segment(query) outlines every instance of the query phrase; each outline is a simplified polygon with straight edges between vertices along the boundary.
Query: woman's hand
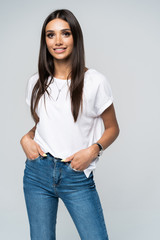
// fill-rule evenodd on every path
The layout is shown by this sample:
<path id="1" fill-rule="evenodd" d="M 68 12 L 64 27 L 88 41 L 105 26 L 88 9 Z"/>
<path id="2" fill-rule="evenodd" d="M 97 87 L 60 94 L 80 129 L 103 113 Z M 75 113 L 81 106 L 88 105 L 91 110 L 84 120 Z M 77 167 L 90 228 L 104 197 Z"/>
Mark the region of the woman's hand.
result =
<path id="1" fill-rule="evenodd" d="M 20 142 L 23 149 L 25 153 L 27 158 L 33 160 L 39 156 L 39 154 L 43 156 L 47 156 L 46 155 L 42 150 L 38 144 L 30 137 L 29 138 L 26 134 L 25 136 L 23 136 Z"/>
<path id="2" fill-rule="evenodd" d="M 99 151 L 99 147 L 94 145 L 91 146 L 85 149 L 83 149 L 70 156 L 66 158 L 64 162 L 72 161 L 71 163 L 71 167 L 76 170 L 81 171 L 82 171 L 87 168 L 90 164 L 97 156 Z"/>

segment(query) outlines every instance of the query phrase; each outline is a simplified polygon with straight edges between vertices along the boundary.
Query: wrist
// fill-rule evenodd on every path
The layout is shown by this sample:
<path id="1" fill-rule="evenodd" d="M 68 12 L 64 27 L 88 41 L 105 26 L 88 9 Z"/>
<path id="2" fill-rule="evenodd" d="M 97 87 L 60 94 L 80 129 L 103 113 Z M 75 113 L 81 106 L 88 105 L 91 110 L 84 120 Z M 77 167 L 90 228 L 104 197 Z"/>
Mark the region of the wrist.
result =
<path id="1" fill-rule="evenodd" d="M 99 151 L 99 146 L 96 144 L 94 144 L 89 147 L 89 148 L 91 152 L 91 154 L 95 159 L 98 155 Z"/>

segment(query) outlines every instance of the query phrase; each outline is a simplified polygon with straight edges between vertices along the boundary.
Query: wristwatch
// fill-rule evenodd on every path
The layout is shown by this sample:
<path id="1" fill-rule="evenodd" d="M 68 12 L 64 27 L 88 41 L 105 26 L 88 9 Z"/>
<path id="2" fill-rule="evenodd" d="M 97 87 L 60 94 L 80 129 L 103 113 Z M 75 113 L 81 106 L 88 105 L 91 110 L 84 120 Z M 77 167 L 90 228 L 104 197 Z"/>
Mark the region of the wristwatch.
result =
<path id="1" fill-rule="evenodd" d="M 98 154 L 98 157 L 102 155 L 104 150 L 102 145 L 100 143 L 96 142 L 97 143 L 94 143 L 91 145 L 96 144 L 98 145 L 100 150 Z"/>

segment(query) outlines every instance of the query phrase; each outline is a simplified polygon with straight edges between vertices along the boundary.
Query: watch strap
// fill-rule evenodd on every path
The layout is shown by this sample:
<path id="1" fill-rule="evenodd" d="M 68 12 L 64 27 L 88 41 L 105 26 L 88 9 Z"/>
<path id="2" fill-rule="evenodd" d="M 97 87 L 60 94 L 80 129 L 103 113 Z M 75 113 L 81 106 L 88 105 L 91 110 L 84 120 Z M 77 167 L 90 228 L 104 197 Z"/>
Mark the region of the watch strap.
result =
<path id="1" fill-rule="evenodd" d="M 98 145 L 100 150 L 98 154 L 98 157 L 101 155 L 103 151 L 103 147 L 100 143 L 96 142 L 91 145 L 96 144 Z"/>

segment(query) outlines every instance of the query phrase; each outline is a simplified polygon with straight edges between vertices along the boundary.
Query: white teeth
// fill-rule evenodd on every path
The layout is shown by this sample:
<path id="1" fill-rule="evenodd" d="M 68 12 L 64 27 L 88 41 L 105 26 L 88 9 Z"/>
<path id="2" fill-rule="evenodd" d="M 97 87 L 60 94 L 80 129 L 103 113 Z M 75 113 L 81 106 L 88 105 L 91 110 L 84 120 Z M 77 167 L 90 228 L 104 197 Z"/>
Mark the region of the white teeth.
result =
<path id="1" fill-rule="evenodd" d="M 64 50 L 64 48 L 60 48 L 58 49 L 54 49 L 57 50 Z"/>

